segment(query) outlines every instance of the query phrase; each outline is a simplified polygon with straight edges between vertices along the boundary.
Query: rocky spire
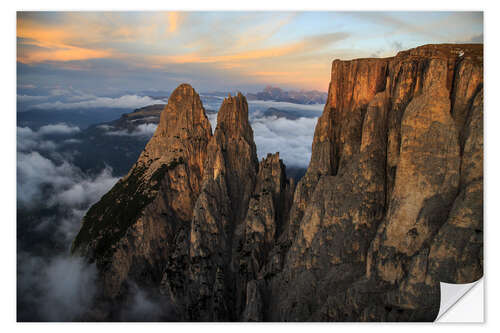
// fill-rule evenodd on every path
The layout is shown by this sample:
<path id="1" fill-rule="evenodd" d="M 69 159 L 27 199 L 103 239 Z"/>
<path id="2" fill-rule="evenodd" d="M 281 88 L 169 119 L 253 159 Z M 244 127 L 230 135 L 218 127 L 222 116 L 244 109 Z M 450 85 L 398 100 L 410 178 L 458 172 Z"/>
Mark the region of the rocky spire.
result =
<path id="1" fill-rule="evenodd" d="M 235 230 L 242 224 L 248 208 L 248 204 L 255 185 L 258 163 L 253 135 L 248 119 L 248 107 L 245 97 L 240 93 L 235 97 L 229 97 L 224 100 L 218 113 L 216 130 L 207 148 L 207 157 L 201 193 L 194 209 L 190 232 L 189 253 L 190 260 L 189 277 L 189 290 L 187 295 L 174 295 L 174 299 L 181 299 L 190 310 L 188 316 L 191 320 L 226 320 L 235 319 L 235 313 L 230 311 L 234 305 L 235 270 L 233 244 L 237 243 L 240 235 L 235 234 Z M 225 282 L 217 289 L 212 288 L 218 276 L 223 276 Z"/>
<path id="2" fill-rule="evenodd" d="M 230 96 L 224 100 L 220 108 L 217 118 L 217 127 L 214 134 L 214 142 L 221 150 L 225 164 L 226 171 L 225 175 L 228 187 L 228 194 L 230 198 L 232 210 L 236 221 L 242 221 L 245 217 L 249 199 L 254 187 L 256 174 L 258 169 L 258 162 L 255 143 L 254 144 L 253 131 L 248 120 L 248 107 L 246 99 L 240 92 L 234 97 Z M 218 172 L 217 168 L 221 166 L 219 163 L 214 166 L 214 174 Z"/>
<path id="3" fill-rule="evenodd" d="M 96 261 L 101 276 L 102 290 L 105 296 L 115 298 L 126 291 L 127 281 L 153 285 L 158 283 L 166 260 L 177 233 L 190 223 L 194 205 L 200 191 L 200 185 L 206 157 L 206 147 L 211 137 L 211 127 L 198 95 L 190 85 L 182 84 L 172 94 L 160 118 L 160 123 L 154 135 L 128 174 L 123 178 L 89 210 L 83 220 L 81 229 L 74 241 L 72 251 L 85 255 L 90 262 Z"/>

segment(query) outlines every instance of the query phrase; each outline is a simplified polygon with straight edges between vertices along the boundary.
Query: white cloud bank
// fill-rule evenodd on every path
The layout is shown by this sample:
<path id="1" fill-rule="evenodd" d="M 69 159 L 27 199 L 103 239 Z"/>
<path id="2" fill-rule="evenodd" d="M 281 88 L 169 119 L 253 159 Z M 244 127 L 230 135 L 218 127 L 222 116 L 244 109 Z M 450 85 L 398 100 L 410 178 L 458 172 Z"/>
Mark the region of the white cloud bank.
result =
<path id="1" fill-rule="evenodd" d="M 269 101 L 255 100 L 248 101 L 249 109 L 254 110 L 265 110 L 268 108 L 276 108 L 282 110 L 307 111 L 312 112 L 322 112 L 324 108 L 324 104 L 301 104 L 286 102 Z"/>
<path id="2" fill-rule="evenodd" d="M 111 169 L 106 168 L 96 175 L 88 175 L 66 160 L 57 162 L 43 156 L 37 151 L 17 152 L 17 192 L 18 208 L 34 209 L 35 214 L 42 207 L 54 208 L 54 215 L 47 217 L 37 216 L 32 226 L 22 225 L 24 229 L 26 237 L 43 237 L 51 242 L 63 244 L 63 250 L 56 256 L 35 252 L 31 253 L 18 251 L 17 262 L 17 284 L 18 300 L 22 307 L 17 316 L 22 320 L 32 318 L 45 321 L 71 321 L 79 318 L 91 307 L 96 291 L 97 271 L 95 265 L 89 265 L 80 258 L 68 255 L 69 246 L 79 230 L 83 216 L 90 206 L 97 201 L 117 182 L 118 178 L 112 176 Z M 20 131 L 30 134 L 25 129 Z"/>
<path id="3" fill-rule="evenodd" d="M 66 102 L 60 101 L 41 103 L 34 106 L 34 108 L 43 109 L 53 109 L 57 110 L 68 109 L 102 108 L 138 108 L 153 104 L 161 104 L 166 103 L 162 100 L 154 99 L 148 96 L 128 95 L 124 95 L 116 98 L 110 97 L 102 97 L 94 96 L 90 99 L 73 102 Z"/>
<path id="4" fill-rule="evenodd" d="M 51 200 L 55 203 L 64 204 L 73 207 L 87 206 L 99 199 L 118 181 L 118 178 L 112 176 L 111 169 L 109 168 L 104 168 L 96 177 L 84 177 L 71 184 L 70 186 L 55 194 Z"/>
<path id="5" fill-rule="evenodd" d="M 85 174 L 78 168 L 67 161 L 57 164 L 51 160 L 43 156 L 37 151 L 26 152 L 18 152 L 17 157 L 17 172 L 18 176 L 17 185 L 17 198 L 19 203 L 28 207 L 36 205 L 42 201 L 50 206 L 58 204 L 64 204 L 74 208 L 79 208 L 83 206 L 88 206 L 95 202 L 115 184 L 119 178 L 113 177 L 110 168 L 105 168 L 97 176 L 89 176 Z M 49 198 L 44 191 L 48 188 Z"/>
<path id="6" fill-rule="evenodd" d="M 316 124 L 318 118 L 300 118 L 293 120 L 283 118 L 279 118 L 273 117 L 256 118 L 251 123 L 254 134 L 254 138 L 257 148 L 259 159 L 266 156 L 269 153 L 279 152 L 286 166 L 307 167 L 309 163 L 311 155 L 311 148 Z"/>
<path id="7" fill-rule="evenodd" d="M 128 130 L 111 131 L 107 132 L 106 135 L 117 136 L 125 136 L 148 137 L 152 137 L 158 126 L 159 125 L 152 123 L 148 123 L 144 124 L 141 124 L 136 127 L 132 132 L 126 131 Z M 105 125 L 98 126 L 105 130 L 109 130 L 113 128 L 112 126 L 106 125 Z"/>
<path id="8" fill-rule="evenodd" d="M 76 126 L 72 126 L 63 123 L 53 124 L 45 125 L 39 128 L 37 132 L 28 127 L 17 127 L 17 151 L 45 150 L 43 151 L 54 150 L 57 148 L 57 144 L 51 140 L 44 138 L 45 136 L 54 135 L 72 135 L 80 132 L 80 128 Z"/>
<path id="9" fill-rule="evenodd" d="M 80 132 L 80 128 L 76 126 L 71 126 L 64 123 L 59 123 L 57 124 L 51 124 L 45 125 L 39 128 L 38 133 L 40 135 L 69 135 L 74 134 Z"/>
<path id="10" fill-rule="evenodd" d="M 312 143 L 315 128 L 318 118 L 307 118 L 303 117 L 296 119 L 289 119 L 282 117 L 270 116 L 272 117 L 251 117 L 250 121 L 253 131 L 257 152 L 259 159 L 266 157 L 268 153 L 272 153 L 279 152 L 286 166 L 306 168 L 308 167 L 311 155 Z M 212 127 L 212 132 L 214 132 L 217 124 L 217 114 L 209 114 L 207 115 Z"/>

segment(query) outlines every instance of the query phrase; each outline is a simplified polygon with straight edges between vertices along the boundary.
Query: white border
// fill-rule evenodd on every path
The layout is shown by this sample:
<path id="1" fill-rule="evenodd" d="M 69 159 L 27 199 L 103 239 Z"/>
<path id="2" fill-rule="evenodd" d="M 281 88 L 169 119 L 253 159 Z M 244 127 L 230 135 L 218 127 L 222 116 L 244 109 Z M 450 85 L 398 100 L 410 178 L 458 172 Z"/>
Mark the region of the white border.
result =
<path id="1" fill-rule="evenodd" d="M 262 0 L 244 1 L 246 2 L 210 0 L 163 2 L 149 0 L 133 1 L 106 1 L 88 0 L 80 2 L 69 2 L 65 0 L 25 0 L 16 2 L 4 0 L 1 12 L 2 33 L 2 50 L 0 63 L 2 67 L 2 120 L 1 125 L 2 159 L 1 163 L 2 187 L 1 197 L 2 227 L 0 232 L 2 248 L 1 255 L 2 272 L 0 285 L 2 289 L 0 314 L 2 319 L 2 328 L 6 333 L 13 329 L 22 331 L 29 330 L 57 332 L 99 330 L 119 330 L 123 332 L 150 330 L 166 331 L 189 330 L 207 332 L 239 331 L 238 333 L 266 330 L 284 330 L 288 333 L 301 332 L 312 329 L 316 332 L 343 329 L 356 332 L 363 330 L 382 330 L 386 332 L 419 332 L 430 329 L 461 331 L 469 333 L 477 329 L 476 325 L 437 324 L 315 324 L 217 324 L 16 324 L 15 286 L 16 282 L 15 261 L 16 254 L 15 197 L 16 182 L 15 177 L 15 110 L 16 78 L 15 53 L 16 49 L 15 26 L 16 10 L 338 10 L 485 10 L 485 24 L 484 29 L 485 43 L 485 141 L 485 272 L 487 277 L 486 316 L 487 328 L 498 326 L 498 306 L 494 305 L 500 295 L 498 286 L 500 279 L 498 275 L 499 270 L 495 258 L 488 260 L 491 254 L 500 253 L 498 247 L 500 234 L 498 230 L 499 221 L 496 207 L 500 173 L 500 166 L 498 162 L 497 146 L 499 142 L 500 110 L 498 97 L 500 52 L 497 40 L 500 18 L 497 11 L 497 1 L 422 0 L 407 2 L 398 0 L 390 1 L 355 1 L 288 0 L 280 3 Z"/>

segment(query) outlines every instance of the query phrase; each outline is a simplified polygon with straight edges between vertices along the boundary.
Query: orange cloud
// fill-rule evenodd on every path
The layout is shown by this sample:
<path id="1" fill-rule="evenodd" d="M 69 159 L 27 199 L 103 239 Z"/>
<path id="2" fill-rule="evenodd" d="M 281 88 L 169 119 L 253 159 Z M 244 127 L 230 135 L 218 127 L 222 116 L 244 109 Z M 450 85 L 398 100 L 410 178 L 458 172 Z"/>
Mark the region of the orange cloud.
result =
<path id="1" fill-rule="evenodd" d="M 314 52 L 327 46 L 334 42 L 338 41 L 347 37 L 346 33 L 329 33 L 310 37 L 301 41 L 274 47 L 264 48 L 242 52 L 235 52 L 231 54 L 213 55 L 199 52 L 195 52 L 171 56 L 153 56 L 149 59 L 158 64 L 178 63 L 217 63 L 232 62 L 263 59 L 267 58 L 282 57 L 289 55 L 304 54 Z"/>
<path id="2" fill-rule="evenodd" d="M 155 62 L 167 64 L 168 63 L 217 63 L 232 62 L 248 60 L 252 60 L 266 58 L 277 57 L 289 54 L 301 48 L 301 43 L 295 43 L 277 47 L 270 48 L 237 53 L 224 55 L 204 55 L 196 53 L 192 53 L 172 56 L 154 56 L 150 58 Z"/>
<path id="3" fill-rule="evenodd" d="M 168 21 L 168 25 L 167 32 L 170 33 L 175 33 L 178 29 L 182 19 L 181 13 L 179 12 L 169 12 L 168 14 L 167 12 Z"/>
<path id="4" fill-rule="evenodd" d="M 249 45 L 257 45 L 262 42 L 266 41 L 267 39 L 275 34 L 279 31 L 284 27 L 293 21 L 300 13 L 292 13 L 284 17 L 261 24 L 252 26 L 252 28 L 248 30 L 243 32 L 237 36 L 237 39 L 234 43 L 234 48 L 238 48 L 241 47 L 245 48 Z M 258 16 L 252 16 L 252 20 L 258 22 Z"/>
<path id="5" fill-rule="evenodd" d="M 258 18 L 252 14 L 236 18 L 229 24 L 226 18 L 199 22 L 200 26 L 196 26 L 199 18 L 194 22 L 195 26 L 183 23 L 191 18 L 189 13 L 179 12 L 141 13 L 135 16 L 125 13 L 94 12 L 90 13 L 67 12 L 58 14 L 60 19 L 51 20 L 43 18 L 43 14 L 22 13 L 18 14 L 17 26 L 18 46 L 17 60 L 24 63 L 60 62 L 59 66 L 75 66 L 79 69 L 86 69 L 84 63 L 68 64 L 68 61 L 78 61 L 99 58 L 110 58 L 119 60 L 137 68 L 143 67 L 160 71 L 176 65 L 188 67 L 192 64 L 204 64 L 208 68 L 224 71 L 228 74 L 243 76 L 254 82 L 278 84 L 285 83 L 289 85 L 293 82 L 324 89 L 324 82 L 328 80 L 327 74 L 331 56 L 323 54 L 328 46 L 347 37 L 344 33 L 328 33 L 309 36 L 301 40 L 295 40 L 279 45 L 273 45 L 270 38 L 290 23 L 298 14 L 294 13 L 258 24 Z M 201 31 L 198 29 L 202 24 L 210 29 Z M 231 24 L 240 27 L 240 22 L 242 29 L 230 29 Z M 329 57 L 325 62 L 320 60 Z"/>
<path id="6" fill-rule="evenodd" d="M 93 49 L 77 45 L 78 36 L 63 27 L 57 27 L 43 26 L 27 19 L 23 19 L 22 15 L 18 15 L 17 24 L 17 37 L 25 39 L 25 41 L 18 43 L 18 49 L 17 60 L 24 63 L 32 63 L 48 61 L 64 61 L 81 60 L 111 57 L 112 53 L 108 50 Z"/>
<path id="7" fill-rule="evenodd" d="M 27 52 L 22 49 L 18 52 L 18 61 L 25 63 L 35 63 L 47 61 L 60 61 L 64 62 L 66 61 L 83 60 L 99 58 L 107 58 L 111 56 L 111 52 L 103 50 L 94 50 L 76 47 L 68 46 L 63 47 L 65 48 L 56 49 L 33 51 Z"/>
<path id="8" fill-rule="evenodd" d="M 314 89 L 322 91 L 326 91 L 328 88 L 328 71 L 329 65 L 323 66 L 326 68 L 318 69 L 305 67 L 298 71 L 290 71 L 294 66 L 290 64 L 281 70 L 261 71 L 257 69 L 253 70 L 248 70 L 244 75 L 255 82 L 276 85 L 287 85 L 287 86 L 295 84 L 297 88 L 301 88 Z"/>

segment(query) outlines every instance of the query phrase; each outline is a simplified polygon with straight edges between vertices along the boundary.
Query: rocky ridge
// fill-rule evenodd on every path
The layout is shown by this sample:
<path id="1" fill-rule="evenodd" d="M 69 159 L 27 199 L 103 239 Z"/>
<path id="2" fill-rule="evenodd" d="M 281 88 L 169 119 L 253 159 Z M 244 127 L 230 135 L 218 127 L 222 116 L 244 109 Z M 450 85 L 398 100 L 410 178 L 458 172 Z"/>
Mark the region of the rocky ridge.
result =
<path id="1" fill-rule="evenodd" d="M 175 310 L 177 320 L 214 321 L 432 321 L 438 313 L 440 297 L 439 282 L 466 283 L 479 279 L 483 273 L 482 252 L 483 71 L 482 45 L 472 44 L 427 45 L 399 53 L 392 58 L 333 61 L 327 102 L 315 130 L 309 169 L 296 186 L 286 175 L 286 169 L 276 152 L 258 162 L 245 97 L 240 94 L 225 99 L 218 113 L 217 126 L 213 134 L 198 96 L 190 86 L 184 84 L 175 90 L 161 115 L 159 127 L 132 170 L 88 212 L 72 249 L 98 264 L 104 298 L 116 300 L 127 294 L 127 286 L 133 283 L 146 285 L 167 297 Z"/>
<path id="2" fill-rule="evenodd" d="M 297 91 L 285 91 L 277 87 L 267 86 L 261 92 L 253 93 L 249 93 L 246 97 L 250 100 L 258 100 L 283 102 L 287 102 L 301 104 L 324 104 L 327 96 L 326 92 L 315 91 L 317 90 L 307 91 L 303 90 Z"/>

